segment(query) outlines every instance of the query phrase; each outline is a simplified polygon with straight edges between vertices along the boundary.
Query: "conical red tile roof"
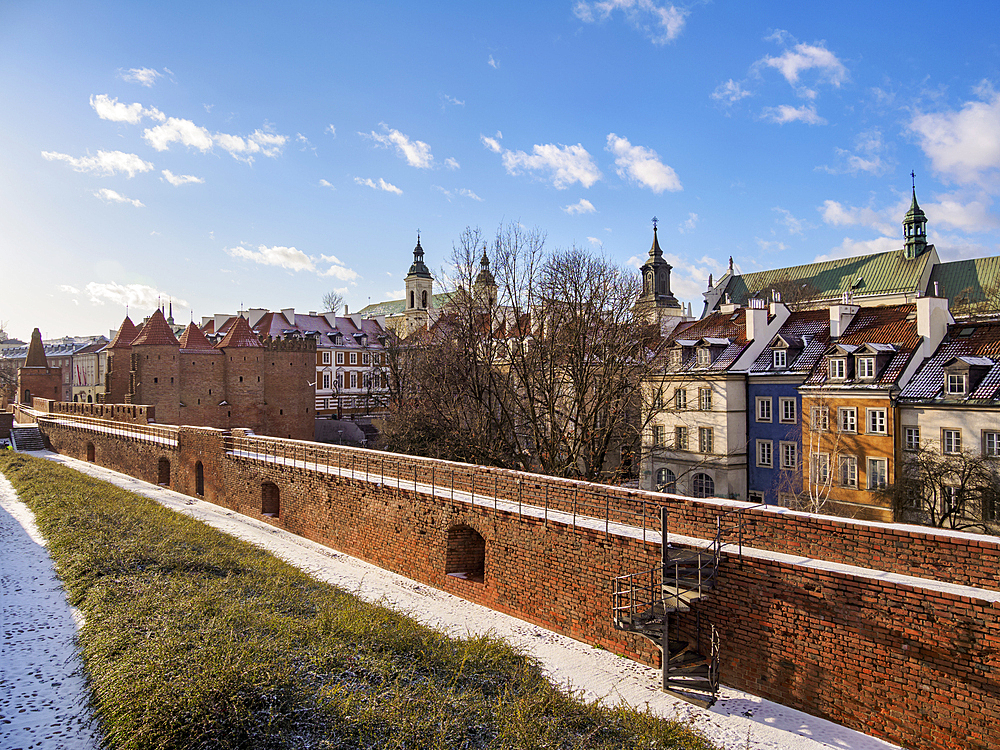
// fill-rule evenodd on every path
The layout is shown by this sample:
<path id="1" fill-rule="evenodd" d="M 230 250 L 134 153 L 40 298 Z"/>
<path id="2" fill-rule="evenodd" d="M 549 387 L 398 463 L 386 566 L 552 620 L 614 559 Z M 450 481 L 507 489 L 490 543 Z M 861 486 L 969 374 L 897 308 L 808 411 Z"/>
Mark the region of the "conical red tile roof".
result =
<path id="1" fill-rule="evenodd" d="M 263 346 L 256 334 L 253 333 L 246 318 L 237 315 L 233 324 L 226 335 L 216 346 L 216 348 L 224 349 L 230 347 L 251 347 L 262 348 Z"/>
<path id="2" fill-rule="evenodd" d="M 47 368 L 48 366 L 40 331 L 37 327 L 32 334 L 27 353 L 24 368 Z"/>
<path id="3" fill-rule="evenodd" d="M 138 330 L 127 315 L 115 336 L 107 348 L 112 349 L 118 349 L 129 348 L 138 334 Z"/>
<path id="4" fill-rule="evenodd" d="M 186 350 L 212 350 L 214 347 L 201 330 L 192 321 L 179 339 L 180 348 Z"/>
<path id="5" fill-rule="evenodd" d="M 139 334 L 132 343 L 133 346 L 148 345 L 167 345 L 178 346 L 178 342 L 161 311 L 157 309 L 143 327 Z"/>

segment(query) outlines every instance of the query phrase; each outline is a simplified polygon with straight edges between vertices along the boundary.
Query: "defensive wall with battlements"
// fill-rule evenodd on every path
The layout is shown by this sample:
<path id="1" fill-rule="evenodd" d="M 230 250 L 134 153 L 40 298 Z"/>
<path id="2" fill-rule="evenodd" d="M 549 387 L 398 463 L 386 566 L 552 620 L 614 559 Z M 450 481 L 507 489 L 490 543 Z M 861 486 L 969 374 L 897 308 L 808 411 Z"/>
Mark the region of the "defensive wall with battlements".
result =
<path id="1" fill-rule="evenodd" d="M 726 543 L 715 590 L 700 606 L 703 622 L 714 624 L 721 636 L 723 683 L 912 748 L 983 749 L 1000 746 L 1000 542 L 993 537 L 805 514 L 724 500 L 698 500 L 490 468 L 207 428 L 133 424 L 52 410 L 37 419 L 52 449 L 233 509 L 428 584 L 592 644 L 655 665 L 659 652 L 639 636 L 614 630 L 610 610 L 611 579 L 655 567 L 660 559 L 659 508 L 667 506 L 672 543 L 697 545 L 723 527 Z"/>

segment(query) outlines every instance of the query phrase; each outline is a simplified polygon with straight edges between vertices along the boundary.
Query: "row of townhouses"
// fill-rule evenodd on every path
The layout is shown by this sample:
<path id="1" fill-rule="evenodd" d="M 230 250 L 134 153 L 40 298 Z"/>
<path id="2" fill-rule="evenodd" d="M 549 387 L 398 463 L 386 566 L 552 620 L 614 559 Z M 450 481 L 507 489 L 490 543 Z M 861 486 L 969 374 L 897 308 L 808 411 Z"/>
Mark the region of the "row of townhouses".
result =
<path id="1" fill-rule="evenodd" d="M 878 491 L 895 482 L 909 455 L 924 449 L 951 456 L 972 453 L 989 458 L 1000 457 L 1000 309 L 986 292 L 1000 281 L 1000 258 L 939 263 L 934 246 L 926 244 L 926 219 L 914 198 L 904 226 L 904 248 L 891 252 L 740 276 L 731 270 L 706 292 L 706 313 L 700 320 L 680 323 L 668 337 L 665 366 L 647 381 L 649 412 L 644 440 L 642 483 L 645 487 L 700 497 L 718 496 L 825 511 L 874 520 L 893 520 L 892 504 Z"/>

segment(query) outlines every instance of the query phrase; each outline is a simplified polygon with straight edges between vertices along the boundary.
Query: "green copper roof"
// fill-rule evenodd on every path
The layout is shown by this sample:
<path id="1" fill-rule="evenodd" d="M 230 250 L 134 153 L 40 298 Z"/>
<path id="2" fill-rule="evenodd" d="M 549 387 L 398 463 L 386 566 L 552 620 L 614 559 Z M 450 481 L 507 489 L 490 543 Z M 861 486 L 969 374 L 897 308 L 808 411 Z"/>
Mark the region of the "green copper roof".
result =
<path id="1" fill-rule="evenodd" d="M 1000 312 L 1000 256 L 955 261 L 937 264 L 931 274 L 927 293 L 934 294 L 934 283 L 938 282 L 938 296 L 949 298 L 954 314 L 959 315 L 970 313 L 987 313 Z"/>
<path id="2" fill-rule="evenodd" d="M 357 312 L 363 317 L 387 316 L 400 315 L 405 312 L 405 299 L 399 299 L 370 304 Z M 451 297 L 451 293 L 440 293 L 432 295 L 432 304 L 434 308 L 440 309 L 448 303 Z"/>
<path id="3" fill-rule="evenodd" d="M 774 286 L 782 290 L 785 301 L 797 301 L 789 298 L 792 290 L 802 289 L 802 299 L 834 299 L 849 291 L 855 296 L 898 293 L 915 293 L 919 288 L 922 274 L 932 253 L 925 252 L 915 259 L 908 259 L 898 250 L 888 252 L 826 261 L 792 267 L 732 276 L 725 290 L 733 303 L 745 305 L 748 299 Z"/>

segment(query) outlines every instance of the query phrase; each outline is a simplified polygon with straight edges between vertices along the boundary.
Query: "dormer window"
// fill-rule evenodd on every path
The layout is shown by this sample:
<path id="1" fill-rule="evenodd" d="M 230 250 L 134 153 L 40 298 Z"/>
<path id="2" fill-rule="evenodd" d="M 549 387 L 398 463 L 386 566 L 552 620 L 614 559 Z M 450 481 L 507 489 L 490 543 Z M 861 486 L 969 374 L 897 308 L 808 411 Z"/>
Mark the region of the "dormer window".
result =
<path id="1" fill-rule="evenodd" d="M 829 376 L 831 380 L 842 380 L 846 379 L 846 359 L 841 358 L 829 359 Z"/>
<path id="2" fill-rule="evenodd" d="M 711 362 L 711 355 L 708 347 L 701 347 L 697 349 L 697 362 L 699 366 L 708 366 Z"/>
<path id="3" fill-rule="evenodd" d="M 787 367 L 787 351 L 783 349 L 775 349 L 773 352 L 773 367 L 776 369 L 782 369 Z"/>
<path id="4" fill-rule="evenodd" d="M 859 379 L 874 379 L 875 375 L 875 357 L 862 357 L 857 359 L 857 371 Z"/>
<path id="5" fill-rule="evenodd" d="M 670 367 L 675 368 L 679 368 L 681 364 L 681 356 L 682 354 L 680 349 L 673 349 L 670 353 L 669 363 Z"/>
<path id="6" fill-rule="evenodd" d="M 967 391 L 967 375 L 964 373 L 948 373 L 946 376 L 946 393 L 949 395 L 965 395 Z"/>

